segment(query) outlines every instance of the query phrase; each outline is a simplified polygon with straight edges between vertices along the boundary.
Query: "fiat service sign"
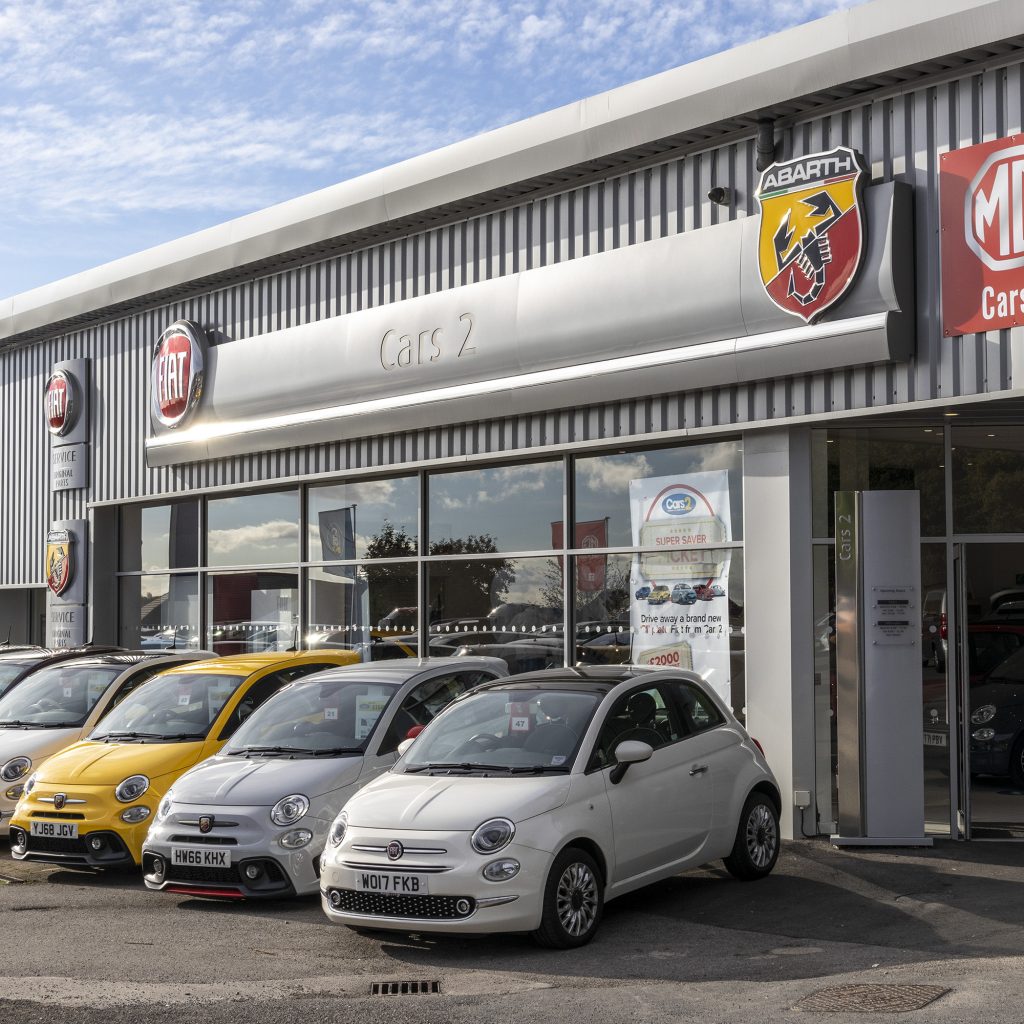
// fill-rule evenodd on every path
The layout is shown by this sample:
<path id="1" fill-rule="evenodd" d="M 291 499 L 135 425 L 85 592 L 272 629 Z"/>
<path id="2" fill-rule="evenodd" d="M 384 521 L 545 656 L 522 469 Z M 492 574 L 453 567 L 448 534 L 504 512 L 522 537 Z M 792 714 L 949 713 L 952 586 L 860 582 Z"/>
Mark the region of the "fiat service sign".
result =
<path id="1" fill-rule="evenodd" d="M 177 321 L 161 334 L 154 351 L 151 373 L 151 412 L 154 423 L 167 428 L 179 427 L 188 419 L 201 398 L 205 369 L 205 335 L 201 328 L 188 321 Z"/>
<path id="2" fill-rule="evenodd" d="M 44 404 L 47 428 L 54 437 L 62 437 L 68 433 L 75 424 L 78 411 L 77 407 L 75 381 L 68 371 L 61 369 L 53 372 L 47 380 L 44 391 Z"/>
<path id="3" fill-rule="evenodd" d="M 1024 323 L 1024 135 L 1016 135 L 941 155 L 940 166 L 941 242 L 943 327 L 945 335 L 959 335 L 1015 326 Z"/>

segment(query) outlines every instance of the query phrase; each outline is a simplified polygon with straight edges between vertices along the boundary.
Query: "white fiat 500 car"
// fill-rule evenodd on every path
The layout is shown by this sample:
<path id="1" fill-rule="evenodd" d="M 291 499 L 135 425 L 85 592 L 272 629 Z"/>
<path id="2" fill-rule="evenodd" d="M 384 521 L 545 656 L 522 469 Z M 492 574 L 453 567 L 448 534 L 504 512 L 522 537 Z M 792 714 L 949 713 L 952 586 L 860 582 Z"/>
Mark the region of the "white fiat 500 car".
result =
<path id="1" fill-rule="evenodd" d="M 451 657 L 352 665 L 320 672 L 288 685 L 254 712 L 219 753 L 182 775 L 162 801 L 144 844 L 142 860 L 145 884 L 151 889 L 216 898 L 276 898 L 317 892 L 319 861 L 331 824 L 349 797 L 396 762 L 399 745 L 411 731 L 424 726 L 449 702 L 476 685 L 508 675 L 506 666 L 500 659 Z"/>
<path id="2" fill-rule="evenodd" d="M 144 650 L 54 659 L 36 670 L 0 699 L 0 835 L 9 835 L 9 823 L 30 773 L 37 770 L 46 759 L 88 735 L 103 716 L 137 686 L 162 670 L 210 655 L 206 652 Z"/>
<path id="3" fill-rule="evenodd" d="M 594 936 L 607 900 L 720 857 L 734 877 L 757 880 L 771 872 L 779 853 L 779 788 L 758 746 L 715 694 L 692 672 L 619 666 L 543 670 L 484 685 L 456 701 L 410 744 L 394 768 L 353 796 L 332 826 L 320 873 L 322 904 L 330 921 L 355 927 L 422 932 L 530 932 L 543 945 L 565 948 L 584 944 Z"/>

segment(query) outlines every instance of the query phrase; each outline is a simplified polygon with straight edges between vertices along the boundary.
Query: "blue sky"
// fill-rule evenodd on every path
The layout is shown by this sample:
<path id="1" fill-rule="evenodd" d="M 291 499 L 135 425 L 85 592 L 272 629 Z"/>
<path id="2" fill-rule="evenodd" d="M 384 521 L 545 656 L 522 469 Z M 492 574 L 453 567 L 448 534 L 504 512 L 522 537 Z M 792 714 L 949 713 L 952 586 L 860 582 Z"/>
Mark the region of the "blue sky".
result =
<path id="1" fill-rule="evenodd" d="M 8 296 L 226 220 L 847 7 L 857 0 L 374 0 L 63 0 L 0 0 L 0 296 Z"/>

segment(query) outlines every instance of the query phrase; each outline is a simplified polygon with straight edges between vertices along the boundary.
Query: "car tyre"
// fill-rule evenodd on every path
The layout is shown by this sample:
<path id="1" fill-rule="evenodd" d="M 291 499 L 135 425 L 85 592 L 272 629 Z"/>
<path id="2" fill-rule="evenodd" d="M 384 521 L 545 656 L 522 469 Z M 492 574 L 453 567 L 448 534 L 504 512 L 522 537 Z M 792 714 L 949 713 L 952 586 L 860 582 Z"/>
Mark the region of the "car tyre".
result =
<path id="1" fill-rule="evenodd" d="M 1010 762 L 1010 773 L 1012 781 L 1015 787 L 1020 788 L 1024 788 L 1024 736 L 1020 736 L 1017 740 L 1013 747 Z"/>
<path id="2" fill-rule="evenodd" d="M 732 851 L 724 860 L 725 868 L 737 879 L 751 881 L 766 877 L 774 868 L 780 849 L 778 813 L 773 802 L 765 793 L 753 792 L 748 797 L 742 810 Z"/>
<path id="3" fill-rule="evenodd" d="M 580 947 L 589 942 L 597 931 L 603 912 L 603 880 L 600 870 L 592 857 L 581 849 L 570 847 L 561 852 L 554 860 L 545 885 L 541 926 L 531 934 L 535 942 L 543 947 L 563 949 Z"/>

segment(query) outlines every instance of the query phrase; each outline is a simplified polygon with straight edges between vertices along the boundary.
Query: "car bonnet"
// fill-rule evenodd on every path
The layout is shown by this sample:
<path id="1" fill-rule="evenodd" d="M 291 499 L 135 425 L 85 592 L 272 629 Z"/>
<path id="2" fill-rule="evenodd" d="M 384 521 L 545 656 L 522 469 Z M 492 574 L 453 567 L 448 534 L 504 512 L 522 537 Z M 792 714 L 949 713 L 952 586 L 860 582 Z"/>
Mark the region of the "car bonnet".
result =
<path id="1" fill-rule="evenodd" d="M 141 744 L 126 744 L 83 741 L 55 755 L 47 761 L 41 770 L 40 781 L 51 785 L 116 785 L 131 775 L 142 774 L 152 779 L 171 773 L 181 772 L 196 762 L 202 751 L 202 743 L 197 741 Z"/>
<path id="2" fill-rule="evenodd" d="M 449 776 L 388 773 L 361 790 L 346 805 L 350 823 L 353 827 L 449 831 L 471 831 L 489 818 L 502 817 L 518 822 L 560 807 L 568 797 L 571 785 L 570 776 L 513 777 Z"/>
<path id="3" fill-rule="evenodd" d="M 302 794 L 310 798 L 318 797 L 355 781 L 361 771 L 363 759 L 360 755 L 319 758 L 250 757 L 220 755 L 202 763 L 174 783 L 174 803 L 214 805 L 251 806 L 272 805 L 287 795 Z"/>
<path id="4" fill-rule="evenodd" d="M 35 763 L 56 753 L 78 740 L 80 736 L 80 729 L 76 727 L 61 729 L 0 729 L 0 767 L 12 758 L 20 756 L 28 757 Z"/>

